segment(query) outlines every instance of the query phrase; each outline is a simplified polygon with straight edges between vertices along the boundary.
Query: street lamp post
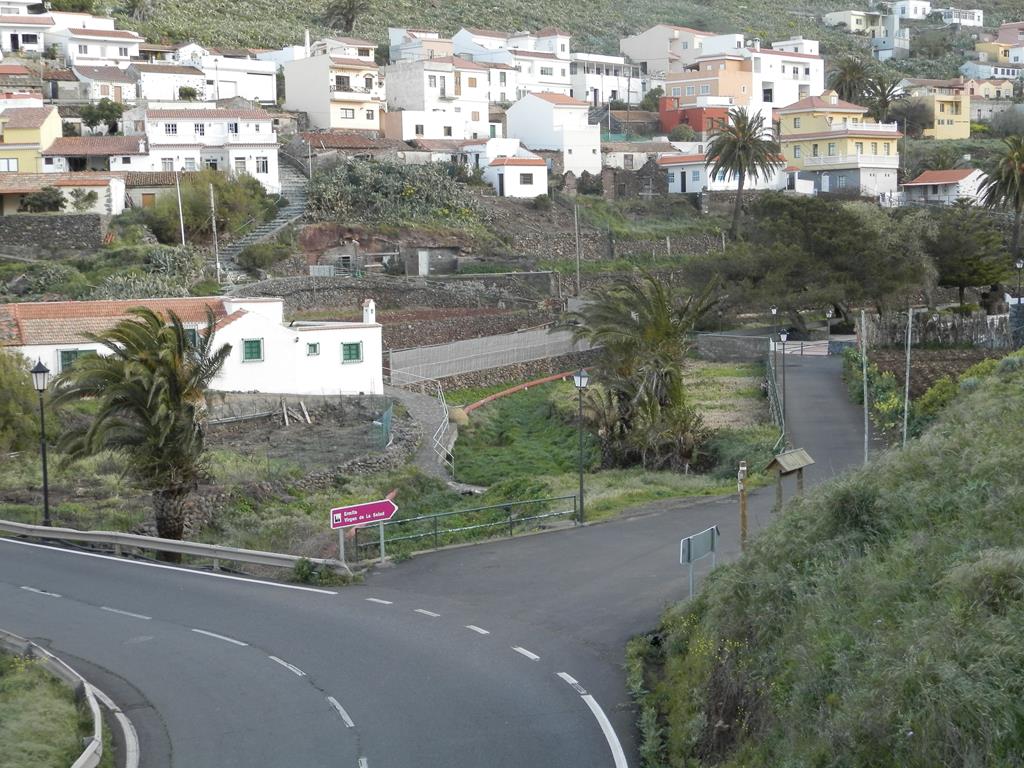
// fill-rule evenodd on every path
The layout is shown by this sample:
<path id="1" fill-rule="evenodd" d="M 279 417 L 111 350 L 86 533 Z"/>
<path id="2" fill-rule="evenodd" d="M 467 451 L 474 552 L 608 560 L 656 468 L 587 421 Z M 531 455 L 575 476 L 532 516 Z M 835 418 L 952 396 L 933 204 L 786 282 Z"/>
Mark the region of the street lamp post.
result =
<path id="1" fill-rule="evenodd" d="M 832 307 L 828 307 L 826 311 L 827 335 L 827 341 L 826 354 L 828 354 L 828 350 L 830 349 L 831 321 L 834 315 L 834 311 Z"/>
<path id="2" fill-rule="evenodd" d="M 584 450 L 583 421 L 583 394 L 589 383 L 589 373 L 582 367 L 572 378 L 578 391 L 578 428 L 579 450 L 578 460 L 579 468 L 579 499 L 578 524 L 584 524 Z"/>
<path id="3" fill-rule="evenodd" d="M 778 306 L 773 304 L 770 308 L 770 311 L 772 316 L 773 328 L 771 340 L 771 345 L 773 361 L 773 366 L 777 368 L 777 356 L 775 352 L 776 337 L 778 332 L 777 319 Z"/>
<path id="4" fill-rule="evenodd" d="M 43 526 L 51 526 L 48 490 L 48 478 L 46 445 L 44 397 L 49 381 L 50 371 L 39 359 L 30 372 L 33 380 L 33 384 L 39 396 L 40 412 L 40 444 L 42 467 L 42 472 L 44 507 Z"/>
<path id="5" fill-rule="evenodd" d="M 783 356 L 782 365 L 782 419 L 784 426 L 786 422 L 786 342 L 788 338 L 788 331 L 784 329 L 780 333 L 780 338 L 782 345 L 782 352 Z"/>
<path id="6" fill-rule="evenodd" d="M 1019 258 L 1015 261 L 1015 265 L 1018 274 L 1017 289 L 1017 304 L 1021 305 L 1021 276 L 1024 271 L 1024 258 Z"/>

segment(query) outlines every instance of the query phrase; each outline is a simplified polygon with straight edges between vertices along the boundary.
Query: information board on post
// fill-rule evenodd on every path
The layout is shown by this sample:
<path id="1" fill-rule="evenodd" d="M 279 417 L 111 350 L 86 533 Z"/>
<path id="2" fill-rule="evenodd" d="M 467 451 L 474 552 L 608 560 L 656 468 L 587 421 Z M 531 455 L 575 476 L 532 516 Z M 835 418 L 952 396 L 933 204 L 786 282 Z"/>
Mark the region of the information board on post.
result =
<path id="1" fill-rule="evenodd" d="M 380 500 L 332 509 L 330 513 L 330 523 L 332 529 L 338 529 L 361 525 L 389 521 L 398 511 L 397 505 L 389 498 Z"/>
<path id="2" fill-rule="evenodd" d="M 689 598 L 693 598 L 693 571 L 694 563 L 710 555 L 712 559 L 712 569 L 715 565 L 717 546 L 720 533 L 717 524 L 699 533 L 680 540 L 680 564 L 688 566 L 689 586 Z"/>

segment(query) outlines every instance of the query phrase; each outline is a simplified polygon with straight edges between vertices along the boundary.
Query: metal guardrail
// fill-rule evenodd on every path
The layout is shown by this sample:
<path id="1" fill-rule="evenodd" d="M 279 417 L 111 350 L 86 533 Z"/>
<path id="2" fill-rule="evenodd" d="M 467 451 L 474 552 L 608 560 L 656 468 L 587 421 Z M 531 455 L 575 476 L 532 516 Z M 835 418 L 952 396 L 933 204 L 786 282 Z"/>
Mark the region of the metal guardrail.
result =
<path id="1" fill-rule="evenodd" d="M 442 420 L 431 436 L 431 443 L 439 462 L 443 464 L 454 478 L 454 459 L 447 441 L 447 435 L 450 425 L 450 417 L 449 408 L 445 398 L 443 387 L 438 380 L 423 377 L 404 371 L 397 371 L 389 368 L 386 372 L 392 386 L 410 389 L 418 389 L 425 394 L 436 396 L 443 416 Z"/>
<path id="2" fill-rule="evenodd" d="M 0 520 L 0 531 L 17 535 L 59 541 L 84 542 L 112 547 L 116 555 L 121 555 L 124 549 L 136 549 L 175 553 L 214 561 L 215 568 L 222 561 L 235 562 L 281 568 L 293 568 L 298 561 L 307 560 L 318 565 L 334 568 L 344 568 L 343 564 L 336 559 L 304 558 L 299 556 L 160 538 L 118 532 L 96 531 L 85 531 L 56 527 L 40 526 Z"/>
<path id="3" fill-rule="evenodd" d="M 514 536 L 517 528 L 533 522 L 560 517 L 567 517 L 578 522 L 578 505 L 576 495 L 519 501 L 508 501 L 500 504 L 392 520 L 383 523 L 384 530 L 393 529 L 399 534 L 388 537 L 385 531 L 383 538 L 385 549 L 396 543 L 428 541 L 428 546 L 412 550 L 435 549 L 448 544 L 461 543 L 470 539 L 457 535 L 489 529 L 507 529 L 509 538 Z M 369 560 L 379 556 L 381 537 L 378 524 L 356 529 L 354 543 L 357 560 Z M 440 521 L 457 516 L 480 516 L 480 521 L 470 521 L 444 528 Z M 571 508 L 551 511 L 544 506 L 571 501 Z M 537 514 L 526 515 L 518 514 L 525 507 L 538 508 Z"/>

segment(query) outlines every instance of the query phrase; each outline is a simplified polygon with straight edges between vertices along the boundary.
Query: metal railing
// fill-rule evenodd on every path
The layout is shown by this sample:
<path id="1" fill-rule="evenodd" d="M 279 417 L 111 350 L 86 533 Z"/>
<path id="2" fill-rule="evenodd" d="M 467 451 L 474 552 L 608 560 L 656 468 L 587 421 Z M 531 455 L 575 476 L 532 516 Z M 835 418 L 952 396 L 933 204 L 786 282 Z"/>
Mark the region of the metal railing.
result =
<path id="1" fill-rule="evenodd" d="M 557 518 L 566 518 L 578 523 L 577 497 L 574 495 L 522 501 L 510 501 L 500 504 L 392 520 L 383 523 L 383 538 L 378 524 L 355 530 L 354 549 L 358 560 L 369 560 L 381 557 L 380 549 L 382 538 L 385 551 L 394 554 L 394 546 L 399 545 L 405 553 L 438 548 L 443 546 L 494 537 L 485 532 L 499 530 L 499 534 L 511 537 L 528 529 L 538 528 L 541 521 Z M 394 531 L 394 535 L 388 535 L 387 531 Z"/>
<path id="2" fill-rule="evenodd" d="M 780 435 L 773 448 L 773 453 L 777 452 L 781 446 L 785 443 L 786 433 L 785 415 L 782 406 L 777 383 L 777 374 L 775 362 L 775 351 L 770 341 L 766 357 L 766 384 L 769 403 L 769 411 L 772 421 L 780 428 Z"/>
<path id="3" fill-rule="evenodd" d="M 212 560 L 215 568 L 223 561 L 292 569 L 297 562 L 304 559 L 316 564 L 332 568 L 344 567 L 339 561 L 332 559 L 308 558 L 293 555 L 168 539 L 116 532 L 100 531 L 86 531 L 56 527 L 40 526 L 0 520 L 0 532 L 56 541 L 81 542 L 103 545 L 110 548 L 120 557 L 125 549 L 136 549 L 175 553 L 203 559 Z"/>
<path id="4" fill-rule="evenodd" d="M 392 386 L 409 389 L 433 396 L 438 400 L 442 417 L 441 421 L 431 436 L 431 445 L 440 463 L 444 465 L 454 478 L 454 460 L 447 442 L 447 437 L 450 426 L 450 414 L 448 405 L 445 398 L 443 387 L 438 380 L 421 377 L 405 371 L 398 371 L 391 369 L 387 369 L 387 375 Z"/>

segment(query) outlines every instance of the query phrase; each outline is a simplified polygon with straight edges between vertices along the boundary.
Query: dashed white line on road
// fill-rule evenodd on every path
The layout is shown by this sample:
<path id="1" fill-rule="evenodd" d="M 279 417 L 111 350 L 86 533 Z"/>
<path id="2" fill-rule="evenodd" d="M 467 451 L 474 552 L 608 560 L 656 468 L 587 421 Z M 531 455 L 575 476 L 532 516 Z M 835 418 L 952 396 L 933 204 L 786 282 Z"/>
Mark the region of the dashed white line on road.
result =
<path id="1" fill-rule="evenodd" d="M 427 616 L 431 617 L 436 618 L 440 617 L 440 614 L 427 610 L 418 608 L 413 610 L 418 613 Z"/>
<path id="2" fill-rule="evenodd" d="M 481 635 L 486 635 L 490 634 L 489 631 L 478 626 L 474 625 L 466 625 L 466 628 Z"/>
<path id="3" fill-rule="evenodd" d="M 593 696 L 588 694 L 580 696 L 591 710 L 598 722 L 611 750 L 613 758 L 616 768 L 628 768 L 628 764 L 623 750 L 613 727 L 602 709 Z"/>
<path id="4" fill-rule="evenodd" d="M 207 636 L 227 642 L 238 646 L 247 647 L 248 643 L 229 637 L 201 629 L 192 628 L 192 632 Z"/>
<path id="5" fill-rule="evenodd" d="M 105 606 L 101 606 L 100 609 L 104 611 L 128 617 L 144 620 L 151 620 L 153 617 Z"/>
<path id="6" fill-rule="evenodd" d="M 52 597 L 59 598 L 62 596 L 59 594 L 40 589 L 28 586 L 20 586 L 21 589 L 32 593 Z"/>
<path id="7" fill-rule="evenodd" d="M 328 696 L 327 700 L 338 713 L 341 717 L 348 728 L 354 727 L 354 723 L 346 711 L 338 701 L 332 696 Z"/>
<path id="8" fill-rule="evenodd" d="M 512 649 L 517 652 L 529 659 L 535 661 L 539 660 L 541 658 L 539 656 L 524 648 L 519 646 L 513 646 Z"/>
<path id="9" fill-rule="evenodd" d="M 392 601 L 385 600 L 371 597 L 372 598 L 366 598 L 366 601 L 384 605 L 389 605 L 393 604 Z"/>
<path id="10" fill-rule="evenodd" d="M 270 654 L 269 659 L 279 664 L 298 676 L 302 677 L 306 675 L 302 670 L 278 657 L 271 655 Z"/>
<path id="11" fill-rule="evenodd" d="M 582 696 L 587 695 L 587 691 L 583 688 L 581 684 L 570 675 L 564 672 L 560 672 L 556 675 L 575 689 L 574 690 Z"/>

